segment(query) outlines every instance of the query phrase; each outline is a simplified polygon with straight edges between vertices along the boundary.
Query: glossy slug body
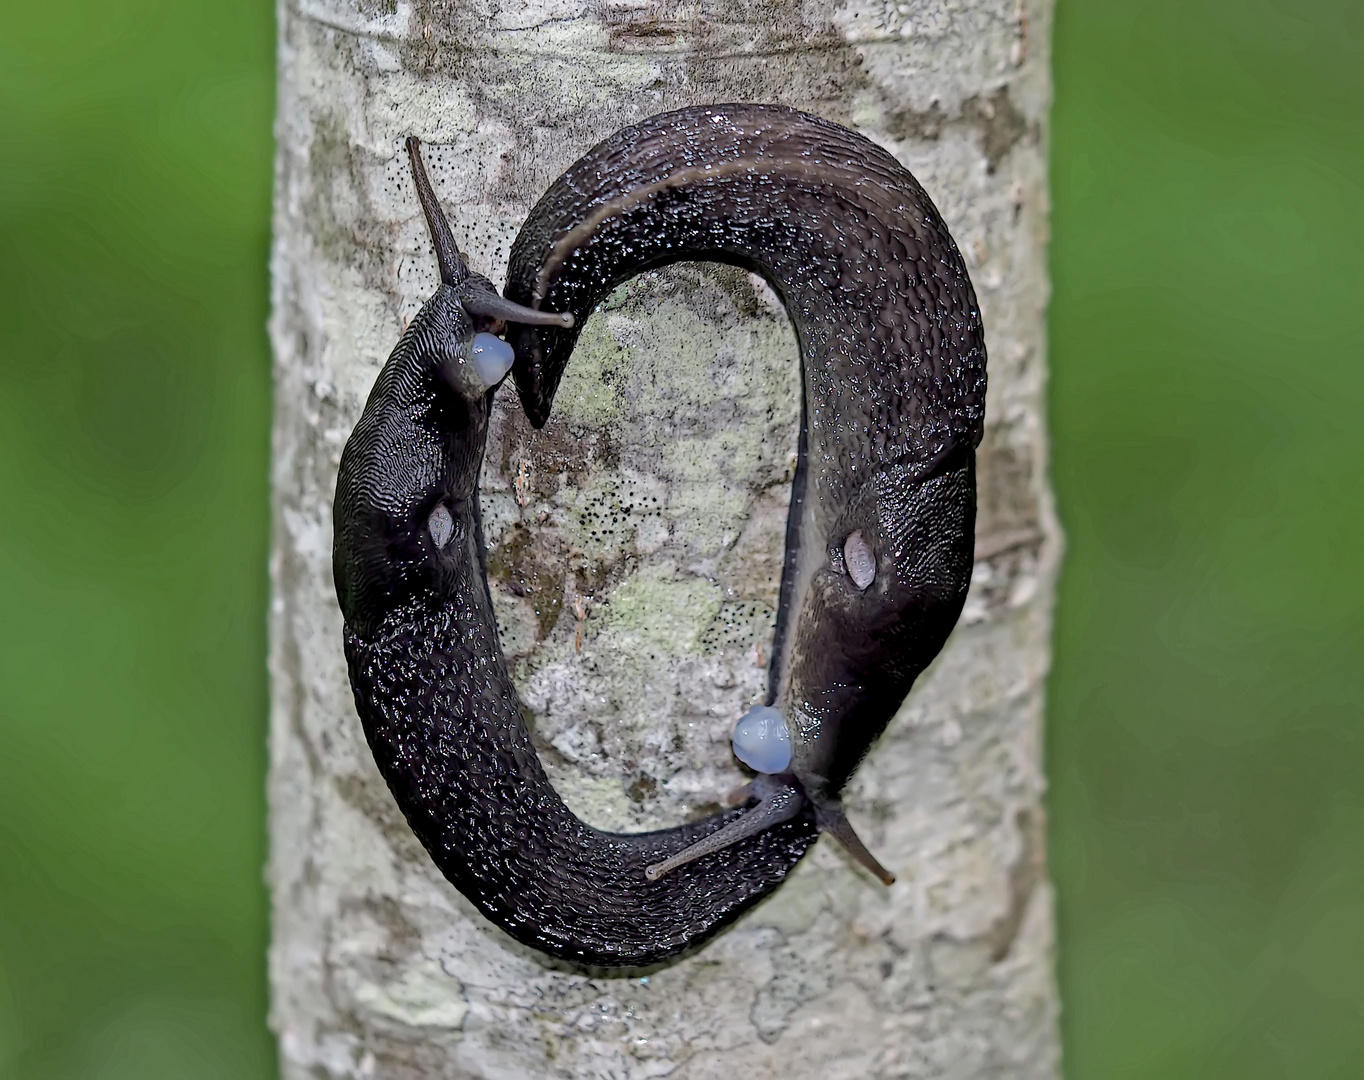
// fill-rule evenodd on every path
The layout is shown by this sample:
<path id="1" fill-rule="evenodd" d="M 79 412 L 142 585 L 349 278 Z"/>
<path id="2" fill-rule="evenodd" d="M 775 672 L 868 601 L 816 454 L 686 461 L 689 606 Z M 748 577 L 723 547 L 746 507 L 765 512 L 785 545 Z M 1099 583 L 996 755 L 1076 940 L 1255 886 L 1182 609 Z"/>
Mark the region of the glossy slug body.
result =
<path id="1" fill-rule="evenodd" d="M 775 106 L 726 105 L 685 109 L 653 118 L 601 142 L 557 181 L 532 211 L 513 248 L 504 301 L 464 268 L 410 141 L 414 173 L 441 260 L 443 284 L 409 327 L 383 371 L 342 458 L 336 502 L 335 571 L 355 700 L 376 760 L 414 830 L 445 875 L 495 923 L 536 949 L 590 966 L 638 968 L 698 945 L 778 885 L 823 827 L 889 881 L 857 839 L 838 806 L 842 786 L 952 628 L 964 601 L 972 563 L 975 500 L 974 455 L 984 421 L 985 357 L 980 315 L 963 262 L 934 206 L 906 170 L 872 143 L 834 124 Z M 648 268 L 686 259 L 729 262 L 763 274 L 787 306 L 799 341 L 804 387 L 801 434 L 767 703 L 736 728 L 735 751 L 764 770 L 751 786 L 751 807 L 674 829 L 630 836 L 599 832 L 576 820 L 549 784 L 532 746 L 498 643 L 486 576 L 476 485 L 499 363 L 475 363 L 474 334 L 507 326 L 521 402 L 534 425 L 543 425 L 582 322 L 617 283 Z"/>

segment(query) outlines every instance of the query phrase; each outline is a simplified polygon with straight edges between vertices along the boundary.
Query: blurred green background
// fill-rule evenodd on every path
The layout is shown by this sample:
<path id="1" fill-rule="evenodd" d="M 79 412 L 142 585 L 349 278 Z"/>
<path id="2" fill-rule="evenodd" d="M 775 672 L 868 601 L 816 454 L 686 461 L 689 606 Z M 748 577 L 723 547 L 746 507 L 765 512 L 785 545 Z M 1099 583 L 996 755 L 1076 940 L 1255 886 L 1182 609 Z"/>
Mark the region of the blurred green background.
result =
<path id="1" fill-rule="evenodd" d="M 0 711 L 0 1077 L 28 1080 L 212 1080 L 273 1076 L 275 1054 L 265 1028 L 264 733 L 269 360 L 265 335 L 273 82 L 273 13 L 267 1 L 174 4 L 158 0 L 6 2 L 0 40 Z"/>
<path id="2" fill-rule="evenodd" d="M 1048 745 L 1068 1077 L 1364 1077 L 1364 582 L 1359 555 L 1364 527 L 1364 4 L 1342 0 L 1062 0 L 1057 19 L 1052 332 L 1054 475 L 1070 545 L 1060 599 Z M 25 1080 L 269 1078 L 275 1065 L 264 1023 L 264 631 L 269 372 L 265 334 L 273 31 L 268 3 L 60 0 L 7 7 L 0 43 L 0 907 L 0 1076 Z"/>
<path id="3" fill-rule="evenodd" d="M 1357 0 L 1165 0 L 1156 4 L 1061 0 L 1056 36 L 1051 420 L 1055 482 L 1070 549 L 1060 591 L 1048 734 L 1053 870 L 1059 890 L 1063 1026 L 1070 1077 L 1364 1078 L 1364 371 L 1364 4 Z"/>

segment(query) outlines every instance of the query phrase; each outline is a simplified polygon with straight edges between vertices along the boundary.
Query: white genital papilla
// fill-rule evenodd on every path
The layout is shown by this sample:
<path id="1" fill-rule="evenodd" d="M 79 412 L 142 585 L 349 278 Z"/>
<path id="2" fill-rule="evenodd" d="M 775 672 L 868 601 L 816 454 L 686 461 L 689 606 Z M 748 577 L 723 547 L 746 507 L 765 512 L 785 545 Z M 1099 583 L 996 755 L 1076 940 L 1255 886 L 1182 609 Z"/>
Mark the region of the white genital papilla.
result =
<path id="1" fill-rule="evenodd" d="M 789 732 L 784 718 L 779 710 L 771 706 L 759 705 L 752 707 L 736 724 L 732 738 L 734 756 L 758 773 L 774 774 L 785 771 L 790 764 L 792 752 Z"/>
<path id="2" fill-rule="evenodd" d="M 471 358 L 478 375 L 485 385 L 490 388 L 496 385 L 502 380 L 513 365 L 514 353 L 512 346 L 494 334 L 481 332 L 474 335 L 471 353 Z"/>

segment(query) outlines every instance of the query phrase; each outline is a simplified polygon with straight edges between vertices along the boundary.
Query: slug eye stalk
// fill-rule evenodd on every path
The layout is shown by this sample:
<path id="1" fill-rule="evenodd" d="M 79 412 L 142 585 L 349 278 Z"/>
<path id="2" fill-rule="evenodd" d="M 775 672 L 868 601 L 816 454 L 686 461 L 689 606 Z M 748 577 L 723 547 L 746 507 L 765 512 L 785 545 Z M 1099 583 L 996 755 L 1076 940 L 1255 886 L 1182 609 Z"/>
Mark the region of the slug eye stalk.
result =
<path id="1" fill-rule="evenodd" d="M 405 143 L 409 159 L 410 168 L 419 201 L 425 216 L 437 258 L 441 281 L 447 285 L 458 288 L 468 276 L 468 269 L 460 253 L 451 229 L 428 178 L 420 153 L 420 140 L 414 136 L 409 136 Z"/>
<path id="2" fill-rule="evenodd" d="M 489 319 L 535 326 L 553 326 L 568 328 L 574 325 L 573 314 L 542 311 L 504 299 L 485 278 L 471 274 L 454 238 L 453 232 L 435 194 L 422 161 L 419 138 L 410 135 L 405 142 L 415 188 L 426 219 L 437 258 L 441 282 L 456 289 L 460 302 L 468 313 Z"/>

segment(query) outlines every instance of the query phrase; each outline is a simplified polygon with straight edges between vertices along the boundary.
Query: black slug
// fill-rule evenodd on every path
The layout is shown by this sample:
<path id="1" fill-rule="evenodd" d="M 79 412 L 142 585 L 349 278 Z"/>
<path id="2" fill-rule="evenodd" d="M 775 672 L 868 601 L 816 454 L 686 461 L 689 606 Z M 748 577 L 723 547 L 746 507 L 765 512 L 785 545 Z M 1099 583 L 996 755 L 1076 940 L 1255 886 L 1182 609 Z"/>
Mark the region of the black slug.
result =
<path id="1" fill-rule="evenodd" d="M 554 956 L 596 968 L 642 967 L 700 944 L 777 886 L 824 828 L 885 882 L 894 880 L 864 849 L 840 809 L 841 788 L 951 630 L 963 605 L 973 563 L 976 448 L 983 432 L 986 357 L 979 309 L 962 259 L 937 211 L 913 177 L 886 152 L 845 128 L 781 106 L 717 105 L 664 113 L 606 139 L 560 177 L 534 208 L 513 246 L 504 298 L 466 267 L 422 168 L 416 139 L 407 140 L 413 175 L 436 247 L 442 284 L 411 323 L 381 372 L 342 456 L 335 503 L 334 573 L 356 706 L 376 761 L 413 830 L 449 880 L 512 937 Z M 679 260 L 715 260 L 757 271 L 777 290 L 795 327 L 804 375 L 802 421 L 767 699 L 735 726 L 734 752 L 757 772 L 747 807 L 674 829 L 629 835 L 600 832 L 576 819 L 550 785 L 533 748 L 498 642 L 487 579 L 477 488 L 492 397 L 509 366 L 531 423 L 543 426 L 583 321 L 616 284 L 644 270 Z"/>

